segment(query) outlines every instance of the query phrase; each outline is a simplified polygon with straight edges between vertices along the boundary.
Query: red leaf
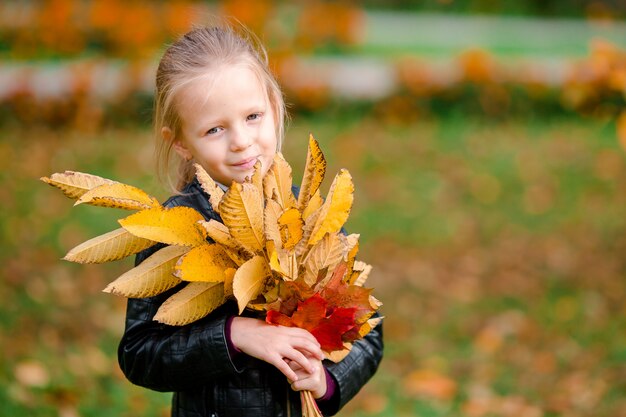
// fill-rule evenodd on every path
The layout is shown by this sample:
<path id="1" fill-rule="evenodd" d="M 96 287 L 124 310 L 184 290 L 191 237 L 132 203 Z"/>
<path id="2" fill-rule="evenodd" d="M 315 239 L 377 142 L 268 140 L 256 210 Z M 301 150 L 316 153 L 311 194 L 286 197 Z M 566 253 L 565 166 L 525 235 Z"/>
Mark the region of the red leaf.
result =
<path id="1" fill-rule="evenodd" d="M 272 324 L 280 325 L 288 327 L 293 327 L 291 320 L 291 318 L 279 312 L 280 311 L 271 310 L 267 312 L 266 318 L 266 322 Z"/>
<path id="2" fill-rule="evenodd" d="M 293 323 L 297 326 L 311 331 L 326 315 L 327 303 L 319 294 L 315 294 L 302 303 L 299 303 L 296 311 L 292 316 Z"/>
<path id="3" fill-rule="evenodd" d="M 346 332 L 354 328 L 356 324 L 354 320 L 356 308 L 328 308 L 328 302 L 317 293 L 303 302 L 298 303 L 298 308 L 291 317 L 285 315 L 277 311 L 268 311 L 266 318 L 267 323 L 277 324 L 289 327 L 298 327 L 310 331 L 316 338 L 320 344 L 322 349 L 328 352 L 343 349 L 342 335 Z"/>
<path id="4" fill-rule="evenodd" d="M 360 324 L 364 323 L 374 312 L 374 309 L 371 307 L 369 299 L 372 289 L 364 288 L 360 286 L 350 285 L 343 281 L 342 279 L 345 274 L 345 264 L 340 264 L 336 269 L 332 277 L 327 284 L 321 291 L 322 297 L 327 301 L 329 306 L 335 307 L 352 308 L 356 309 L 355 321 Z"/>
<path id="5" fill-rule="evenodd" d="M 355 313 L 355 308 L 336 308 L 330 316 L 319 323 L 317 327 L 311 330 L 311 332 L 316 338 L 320 344 L 323 350 L 329 352 L 335 350 L 339 350 L 343 349 L 342 335 L 355 327 L 354 317 Z"/>

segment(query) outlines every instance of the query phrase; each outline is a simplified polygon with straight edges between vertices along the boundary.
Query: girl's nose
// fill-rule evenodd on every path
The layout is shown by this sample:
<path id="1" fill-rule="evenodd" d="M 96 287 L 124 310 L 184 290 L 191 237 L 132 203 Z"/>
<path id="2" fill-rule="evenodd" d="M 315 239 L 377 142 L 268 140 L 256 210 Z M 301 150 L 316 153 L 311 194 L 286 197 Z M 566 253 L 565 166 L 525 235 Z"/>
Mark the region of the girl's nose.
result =
<path id="1" fill-rule="evenodd" d="M 245 149 L 251 145 L 253 141 L 253 136 L 252 131 L 244 128 L 233 129 L 230 143 L 232 151 L 239 151 Z"/>

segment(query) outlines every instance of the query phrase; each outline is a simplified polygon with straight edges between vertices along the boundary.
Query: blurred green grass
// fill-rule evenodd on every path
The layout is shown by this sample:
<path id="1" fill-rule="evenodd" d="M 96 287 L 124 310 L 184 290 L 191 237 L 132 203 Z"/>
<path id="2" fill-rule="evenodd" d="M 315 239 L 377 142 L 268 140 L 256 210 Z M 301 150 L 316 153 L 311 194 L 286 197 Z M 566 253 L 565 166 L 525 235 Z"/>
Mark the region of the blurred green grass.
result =
<path id="1" fill-rule="evenodd" d="M 617 416 L 626 406 L 626 346 L 624 305 L 626 261 L 626 158 L 615 138 L 614 123 L 578 118 L 488 121 L 456 115 L 395 126 L 349 113 L 332 118 L 322 114 L 294 120 L 283 151 L 293 167 L 296 183 L 300 178 L 309 131 L 319 140 L 329 162 L 325 190 L 340 167 L 351 171 L 356 185 L 355 205 L 347 229 L 361 234 L 361 259 L 375 266 L 369 283 L 384 303 L 386 352 L 380 371 L 340 415 L 365 416 Z M 138 186 L 164 200 L 168 193 L 152 178 L 152 139 L 148 130 L 130 129 L 91 134 L 30 130 L 7 130 L 0 140 L 0 193 L 4 213 L 0 220 L 4 291 L 0 292 L 0 341 L 4 354 L 0 366 L 0 415 L 66 416 L 167 415 L 169 396 L 134 387 L 122 377 L 116 362 L 116 344 L 123 330 L 124 300 L 100 292 L 105 285 L 131 266 L 131 259 L 107 265 L 79 266 L 58 260 L 74 245 L 113 228 L 125 212 L 91 207 L 72 207 L 72 202 L 36 179 L 64 169 L 89 172 Z"/>

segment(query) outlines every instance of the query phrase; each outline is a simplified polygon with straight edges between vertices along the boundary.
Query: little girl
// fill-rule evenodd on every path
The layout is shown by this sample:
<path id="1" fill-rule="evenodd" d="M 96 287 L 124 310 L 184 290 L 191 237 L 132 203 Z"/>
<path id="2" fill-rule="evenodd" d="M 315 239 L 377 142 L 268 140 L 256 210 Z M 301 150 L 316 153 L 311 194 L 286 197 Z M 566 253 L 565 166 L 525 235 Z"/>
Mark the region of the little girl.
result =
<path id="1" fill-rule="evenodd" d="M 129 299 L 125 331 L 118 350 L 120 367 L 131 382 L 154 390 L 174 392 L 172 416 L 229 416 L 252 417 L 301 415 L 299 391 L 310 389 L 324 415 L 333 415 L 352 398 L 375 372 L 382 357 L 382 326 L 378 327 L 356 343 L 347 357 L 339 363 L 326 362 L 317 340 L 306 330 L 268 324 L 256 318 L 237 315 L 236 303 L 228 302 L 203 319 L 181 327 L 163 325 L 151 320 L 160 306 L 177 288 L 148 299 Z M 233 181 L 241 182 L 252 173 L 255 162 L 260 160 L 264 176 L 281 144 L 284 132 L 285 106 L 280 88 L 268 68 L 266 51 L 228 27 L 211 27 L 190 31 L 167 49 L 159 64 L 156 81 L 155 128 L 160 141 L 158 152 L 160 167 L 166 170 L 173 153 L 180 158 L 177 194 L 166 201 L 165 206 L 189 206 L 200 212 L 207 219 L 220 220 L 194 176 L 193 163 L 199 163 L 219 184 L 228 185 Z M 140 263 L 160 247 L 155 246 L 137 255 L 136 264 Z"/>

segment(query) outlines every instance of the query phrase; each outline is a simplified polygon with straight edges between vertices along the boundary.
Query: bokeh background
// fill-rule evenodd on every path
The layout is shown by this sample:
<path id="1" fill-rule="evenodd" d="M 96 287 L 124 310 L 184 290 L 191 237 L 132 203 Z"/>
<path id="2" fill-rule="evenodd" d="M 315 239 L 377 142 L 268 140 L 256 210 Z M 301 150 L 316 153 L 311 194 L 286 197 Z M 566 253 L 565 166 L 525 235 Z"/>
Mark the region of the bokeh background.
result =
<path id="1" fill-rule="evenodd" d="M 344 416 L 617 417 L 626 415 L 626 4 L 625 0 L 577 0 L 509 1 L 501 0 L 345 1 L 218 1 L 29 0 L 0 2 L 0 202 L 0 264 L 0 416 L 168 416 L 170 396 L 133 386 L 125 380 L 116 363 L 117 342 L 123 330 L 125 300 L 100 292 L 106 284 L 131 267 L 132 259 L 105 265 L 75 265 L 59 260 L 74 245 L 114 228 L 123 211 L 77 206 L 37 178 L 64 170 L 84 171 L 139 186 L 163 200 L 169 192 L 154 180 L 150 123 L 154 71 L 163 46 L 191 27 L 217 16 L 233 16 L 253 30 L 269 48 L 273 70 L 278 74 L 293 116 L 284 150 L 299 180 L 309 131 L 318 138 L 329 162 L 329 178 L 342 166 L 350 170 L 356 182 L 356 201 L 347 229 L 361 234 L 361 259 L 375 265 L 369 282 L 384 303 L 386 352 L 378 374 L 340 414 Z"/>

